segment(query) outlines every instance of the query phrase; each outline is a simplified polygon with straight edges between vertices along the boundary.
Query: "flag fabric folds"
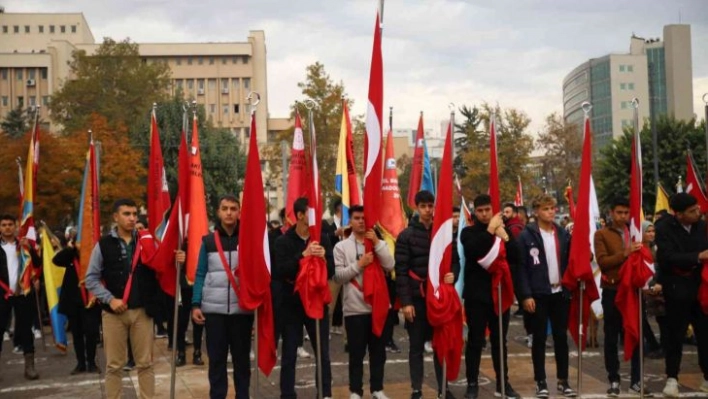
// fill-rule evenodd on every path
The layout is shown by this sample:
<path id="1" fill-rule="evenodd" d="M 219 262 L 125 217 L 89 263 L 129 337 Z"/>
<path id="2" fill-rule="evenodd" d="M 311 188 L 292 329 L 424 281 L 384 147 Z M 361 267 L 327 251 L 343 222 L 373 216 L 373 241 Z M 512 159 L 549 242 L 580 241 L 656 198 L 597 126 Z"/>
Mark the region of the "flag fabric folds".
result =
<path id="1" fill-rule="evenodd" d="M 514 205 L 517 206 L 522 206 L 524 205 L 523 196 L 523 189 L 520 177 L 521 176 L 517 176 L 517 188 L 514 201 Z"/>
<path id="2" fill-rule="evenodd" d="M 324 306 L 331 302 L 331 294 L 329 290 L 326 259 L 311 255 L 300 259 L 300 269 L 295 282 L 295 291 L 299 293 L 306 315 L 313 319 L 322 319 L 324 315 Z M 308 167 L 305 174 L 308 184 L 307 196 L 308 200 L 308 211 L 309 241 L 319 243 L 321 239 L 322 219 L 322 202 L 316 151 L 316 134 L 314 128 L 314 121 L 310 120 L 310 155 L 306 157 Z"/>
<path id="3" fill-rule="evenodd" d="M 643 344 L 643 338 L 639 334 L 639 325 L 642 321 L 639 312 L 639 297 L 638 290 L 643 288 L 654 275 L 653 257 L 649 249 L 642 245 L 640 251 L 632 251 L 621 267 L 619 273 L 619 283 L 615 303 L 622 316 L 622 321 L 624 332 L 624 360 L 630 360 L 638 344 Z M 643 213 L 642 208 L 642 157 L 639 132 L 635 132 L 633 142 L 631 157 L 630 194 L 630 224 L 629 229 L 631 245 L 643 243 L 641 225 Z"/>
<path id="4" fill-rule="evenodd" d="M 378 12 L 375 23 L 368 95 L 368 105 L 366 117 L 365 156 L 364 206 L 370 216 L 374 216 L 365 218 L 366 229 L 373 229 L 378 221 L 378 214 L 377 210 L 381 208 L 382 154 L 383 81 L 383 63 L 381 49 L 381 33 L 380 16 Z M 382 267 L 377 257 L 374 257 L 373 263 L 364 270 L 363 277 L 363 293 L 365 302 L 372 307 L 372 331 L 377 337 L 382 335 L 390 304 L 387 284 Z M 370 240 L 365 240 L 365 252 L 373 252 L 373 246 Z"/>
<path id="5" fill-rule="evenodd" d="M 188 222 L 186 223 L 187 237 L 187 257 L 185 265 L 187 281 L 192 285 L 195 279 L 199 253 L 202 242 L 202 237 L 208 233 L 208 223 L 206 207 L 206 200 L 202 170 L 201 152 L 200 148 L 197 116 L 194 115 L 190 150 L 189 157 L 190 163 L 189 186 L 189 195 Z"/>
<path id="6" fill-rule="evenodd" d="M 432 345 L 440 363 L 447 365 L 447 381 L 454 381 L 459 373 L 463 344 L 462 329 L 463 325 L 462 314 L 462 305 L 453 284 L 444 284 L 444 275 L 451 272 L 453 238 L 452 201 L 453 196 L 451 126 L 448 125 L 439 179 L 433 224 L 426 290 L 426 307 L 427 317 L 433 329 Z"/>
<path id="7" fill-rule="evenodd" d="M 245 181 L 244 186 L 238 250 L 239 266 L 237 270 L 239 285 L 238 295 L 239 305 L 245 309 L 257 311 L 258 335 L 258 367 L 266 376 L 270 374 L 276 362 L 276 351 L 274 335 L 273 314 L 270 285 L 271 277 L 271 262 L 269 250 L 268 232 L 265 215 L 267 210 L 263 193 L 263 185 L 257 141 L 255 111 L 251 116 L 251 135 L 249 141 L 249 148 Z"/>
<path id="8" fill-rule="evenodd" d="M 574 220 L 576 209 L 575 201 L 574 199 L 572 186 L 569 183 L 567 187 L 566 187 L 564 195 L 568 203 L 569 213 L 570 218 Z"/>
<path id="9" fill-rule="evenodd" d="M 346 227 L 349 223 L 348 209 L 353 205 L 361 204 L 361 199 L 358 181 L 355 168 L 355 162 L 353 148 L 352 127 L 346 100 L 342 100 L 342 115 L 335 176 L 335 191 L 340 195 L 342 202 L 342 225 Z"/>
<path id="10" fill-rule="evenodd" d="M 574 227 L 571 242 L 568 266 L 563 276 L 562 281 L 563 286 L 573 294 L 570 306 L 568 328 L 576 344 L 584 349 L 586 343 L 580 341 L 578 318 L 582 306 L 583 318 L 582 322 L 583 330 L 582 337 L 585 334 L 591 303 L 599 298 L 597 287 L 595 283 L 591 262 L 592 255 L 591 250 L 591 245 L 593 238 L 590 233 L 590 225 L 593 221 L 590 214 L 592 190 L 592 151 L 590 121 L 586 115 L 584 126 L 584 134 L 580 177 Z M 584 282 L 583 301 L 581 305 L 579 302 L 580 291 L 583 286 L 580 282 Z"/>
<path id="11" fill-rule="evenodd" d="M 65 315 L 59 313 L 59 296 L 61 291 L 65 268 L 59 267 L 52 262 L 55 252 L 50 240 L 50 234 L 46 228 L 42 228 L 41 240 L 43 271 L 47 302 L 55 345 L 61 352 L 65 352 L 68 344 L 66 329 L 67 319 Z"/>
<path id="12" fill-rule="evenodd" d="M 422 181 L 424 156 L 424 139 L 423 114 L 421 111 L 418 124 L 413 157 L 409 181 L 407 201 L 408 206 L 412 209 L 416 209 L 415 200 L 415 196 L 420 189 Z"/>
<path id="13" fill-rule="evenodd" d="M 697 201 L 702 213 L 708 213 L 708 199 L 706 196 L 696 169 L 692 154 L 688 149 L 687 154 L 686 185 L 685 192 L 693 196 Z"/>
<path id="14" fill-rule="evenodd" d="M 421 183 L 420 190 L 426 190 L 434 194 L 436 193 L 435 184 L 434 186 L 433 177 L 429 155 L 426 141 L 423 138 L 423 168 L 422 179 Z"/>
<path id="15" fill-rule="evenodd" d="M 296 112 L 294 134 L 288 173 L 288 182 L 285 209 L 286 207 L 286 220 L 282 222 L 286 226 L 292 225 L 297 221 L 293 210 L 293 203 L 299 198 L 307 197 L 308 185 L 306 173 L 307 164 L 305 150 L 305 144 L 303 134 L 301 118 L 298 112 Z"/>
<path id="16" fill-rule="evenodd" d="M 156 112 L 154 108 L 151 115 L 150 141 L 147 194 L 148 229 L 157 239 L 161 238 L 164 231 L 167 216 L 170 206 L 170 198 L 160 141 L 159 132 L 156 119 Z"/>
<path id="17" fill-rule="evenodd" d="M 390 249 L 395 249 L 395 241 L 399 233 L 407 226 L 405 215 L 403 210 L 398 181 L 396 161 L 394 153 L 393 138 L 392 131 L 389 130 L 387 137 L 384 169 L 381 190 L 381 205 L 378 209 L 379 215 L 379 226 L 382 230 L 383 235 Z"/>
<path id="18" fill-rule="evenodd" d="M 32 248 L 37 248 L 37 234 L 34 222 L 34 198 L 36 191 L 36 185 L 39 159 L 40 132 L 37 113 L 30 139 L 25 172 L 24 187 L 22 199 L 21 214 L 21 220 L 18 239 L 26 238 Z M 21 291 L 26 294 L 31 290 L 31 279 L 40 272 L 34 268 L 40 269 L 41 265 L 33 265 L 29 250 L 30 249 L 23 246 L 20 250 L 20 261 L 18 275 L 18 281 Z"/>
<path id="19" fill-rule="evenodd" d="M 659 212 L 663 210 L 667 211 L 670 209 L 669 204 L 669 196 L 668 194 L 660 183 L 658 183 L 657 186 L 656 199 L 654 211 L 655 216 Z"/>
<path id="20" fill-rule="evenodd" d="M 98 242 L 100 238 L 100 213 L 98 167 L 98 161 L 96 155 L 94 142 L 92 138 L 87 153 L 81 193 L 76 240 L 77 246 L 79 249 L 79 258 L 77 274 L 81 286 L 80 288 L 85 306 L 89 306 L 92 301 L 92 296 L 86 289 L 84 283 L 90 260 L 92 250 Z"/>

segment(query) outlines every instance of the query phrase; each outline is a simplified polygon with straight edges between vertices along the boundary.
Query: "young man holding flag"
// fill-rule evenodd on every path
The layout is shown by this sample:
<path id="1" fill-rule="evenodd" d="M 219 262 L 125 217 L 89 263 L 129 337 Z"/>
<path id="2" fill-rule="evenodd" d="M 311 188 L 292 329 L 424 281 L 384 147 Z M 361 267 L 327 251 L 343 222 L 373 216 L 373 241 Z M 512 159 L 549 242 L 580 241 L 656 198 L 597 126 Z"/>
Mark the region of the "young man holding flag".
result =
<path id="1" fill-rule="evenodd" d="M 334 280 L 343 286 L 342 304 L 348 338 L 349 356 L 349 387 L 351 394 L 350 399 L 361 399 L 363 395 L 363 361 L 368 347 L 370 366 L 370 389 L 373 399 L 389 399 L 383 392 L 384 372 L 384 366 L 386 359 L 385 341 L 383 337 L 375 335 L 372 331 L 372 308 L 364 299 L 362 287 L 364 270 L 372 264 L 374 256 L 378 258 L 381 265 L 387 272 L 393 270 L 394 260 L 385 241 L 378 238 L 373 228 L 367 231 L 364 220 L 364 206 L 354 205 L 349 208 L 349 221 L 352 228 L 352 234 L 346 239 L 337 244 L 334 249 L 335 275 Z M 374 244 L 373 252 L 366 252 L 364 242 L 367 238 Z"/>

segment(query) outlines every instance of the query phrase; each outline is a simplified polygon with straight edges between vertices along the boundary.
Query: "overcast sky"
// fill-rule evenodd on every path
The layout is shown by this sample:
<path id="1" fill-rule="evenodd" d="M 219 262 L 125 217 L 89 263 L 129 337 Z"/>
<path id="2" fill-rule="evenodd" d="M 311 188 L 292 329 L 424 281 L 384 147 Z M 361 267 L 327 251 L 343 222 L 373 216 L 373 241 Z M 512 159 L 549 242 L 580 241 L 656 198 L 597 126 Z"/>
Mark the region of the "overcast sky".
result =
<path id="1" fill-rule="evenodd" d="M 708 92 L 708 0 L 588 0 L 584 1 L 498 0 L 387 0 L 384 13 L 383 54 L 384 59 L 385 107 L 394 106 L 394 127 L 415 128 L 420 110 L 426 113 L 426 127 L 439 130 L 440 122 L 449 116 L 448 103 L 473 105 L 486 101 L 523 110 L 531 117 L 534 132 L 542 127 L 545 116 L 553 112 L 562 112 L 562 79 L 574 68 L 591 57 L 628 52 L 631 33 L 647 38 L 661 37 L 664 24 L 691 23 L 695 113 L 703 115 L 702 95 Z M 296 83 L 304 79 L 306 66 L 319 60 L 334 80 L 343 82 L 350 96 L 356 101 L 352 114 L 364 114 L 366 104 L 374 19 L 378 2 L 374 0 L 211 0 L 190 1 L 159 0 L 0 0 L 7 12 L 83 12 L 96 39 L 108 36 L 118 40 L 127 37 L 139 42 L 162 42 L 245 41 L 249 30 L 265 30 L 267 48 L 269 104 L 271 117 L 287 116 L 290 103 L 302 97 Z"/>

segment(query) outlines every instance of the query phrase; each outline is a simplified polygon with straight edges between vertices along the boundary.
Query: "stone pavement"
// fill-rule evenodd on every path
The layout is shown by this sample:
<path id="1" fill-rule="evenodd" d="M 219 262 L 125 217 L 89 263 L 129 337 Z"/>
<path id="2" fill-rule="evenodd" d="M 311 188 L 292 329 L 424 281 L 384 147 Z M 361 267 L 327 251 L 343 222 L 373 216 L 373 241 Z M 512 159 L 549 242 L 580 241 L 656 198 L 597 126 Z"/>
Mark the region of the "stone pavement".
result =
<path id="1" fill-rule="evenodd" d="M 45 352 L 41 348 L 41 341 L 37 340 L 37 369 L 41 377 L 38 381 L 28 381 L 23 378 L 23 356 L 12 353 L 11 342 L 3 342 L 3 351 L 0 360 L 0 398 L 96 398 L 105 396 L 102 376 L 85 374 L 74 376 L 68 375 L 75 365 L 71 344 L 67 354 L 63 355 L 50 346 L 51 336 L 46 335 L 48 344 Z M 525 344 L 521 319 L 513 318 L 509 334 L 509 355 L 510 380 L 515 389 L 526 398 L 533 398 L 534 390 L 533 373 L 529 348 Z M 407 360 L 407 335 L 402 327 L 398 325 L 395 329 L 395 339 L 403 351 L 398 354 L 389 354 L 386 367 L 385 392 L 393 399 L 407 399 L 410 394 Z M 589 348 L 583 355 L 583 399 L 604 398 L 607 387 L 601 348 Z M 176 398 L 208 398 L 207 366 L 191 366 L 192 347 L 188 346 L 188 366 L 178 368 L 176 383 Z M 708 394 L 696 392 L 702 380 L 695 346 L 685 345 L 680 378 L 682 397 L 691 398 L 708 398 Z M 343 336 L 334 334 L 331 339 L 331 350 L 334 397 L 348 399 L 347 356 L 343 349 Z M 156 339 L 154 349 L 157 398 L 169 398 L 170 386 L 170 352 L 166 349 L 167 339 Z M 315 398 L 315 362 L 313 358 L 298 361 L 297 390 L 300 398 Z M 645 360 L 645 379 L 649 388 L 655 392 L 660 392 L 664 383 L 664 360 Z M 482 398 L 493 398 L 495 384 L 489 348 L 483 355 L 482 367 L 480 379 Z M 279 364 L 269 378 L 258 375 L 258 398 L 279 398 Z M 435 384 L 431 355 L 426 355 L 424 398 L 435 398 Z M 135 371 L 124 374 L 124 398 L 136 398 L 137 376 Z M 464 363 L 463 359 L 459 379 L 449 385 L 456 398 L 463 398 L 466 384 Z M 548 349 L 546 361 L 549 387 L 554 398 L 555 372 L 552 350 Z M 571 342 L 571 385 L 577 389 L 577 352 Z M 629 364 L 623 361 L 621 366 L 623 397 L 631 397 L 625 393 L 628 385 Z M 99 364 L 103 368 L 105 364 L 104 352 L 99 348 Z M 365 367 L 364 386 L 368 390 L 368 367 Z M 252 397 L 256 397 L 253 387 L 257 384 L 255 373 L 252 380 Z M 233 381 L 230 379 L 230 395 L 233 395 Z M 305 346 L 312 354 L 312 349 L 306 340 Z M 600 327 L 600 344 L 602 339 Z"/>

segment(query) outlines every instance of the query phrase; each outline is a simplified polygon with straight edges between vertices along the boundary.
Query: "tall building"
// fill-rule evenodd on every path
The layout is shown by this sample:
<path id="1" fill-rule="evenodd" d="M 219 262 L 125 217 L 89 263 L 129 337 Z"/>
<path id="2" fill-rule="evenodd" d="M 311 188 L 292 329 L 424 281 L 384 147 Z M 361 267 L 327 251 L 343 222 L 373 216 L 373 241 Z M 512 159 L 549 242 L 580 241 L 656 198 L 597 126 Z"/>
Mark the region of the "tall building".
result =
<path id="1" fill-rule="evenodd" d="M 624 127 L 633 126 L 633 116 L 632 99 L 636 97 L 639 101 L 639 113 L 640 123 L 651 116 L 668 115 L 683 120 L 691 120 L 693 115 L 692 68 L 690 24 L 666 25 L 663 30 L 663 41 L 659 39 L 645 39 L 632 35 L 630 43 L 630 51 L 626 54 L 610 54 L 597 58 L 590 59 L 577 67 L 566 76 L 563 83 L 564 120 L 568 123 L 582 124 L 584 114 L 581 106 L 583 102 L 588 101 L 593 105 L 591 116 L 591 125 L 593 133 L 596 153 L 615 138 L 621 135 Z"/>
<path id="2" fill-rule="evenodd" d="M 275 132 L 289 128 L 292 122 L 283 118 L 268 118 L 268 101 L 265 33 L 259 30 L 250 32 L 246 42 L 200 43 L 139 43 L 139 52 L 146 63 L 166 63 L 171 69 L 171 89 L 173 93 L 181 89 L 186 99 L 194 100 L 205 107 L 207 115 L 215 126 L 229 129 L 243 140 L 250 136 L 250 122 L 247 97 L 252 90 L 258 92 L 262 98 L 257 111 L 258 141 L 264 144 Z M 69 66 L 73 51 L 84 50 L 89 55 L 95 52 L 99 47 L 82 13 L 0 13 L 0 119 L 18 105 L 25 107 L 37 104 L 48 105 L 51 95 L 61 87 L 62 82 L 71 78 Z M 41 119 L 49 120 L 47 106 L 41 109 Z"/>

